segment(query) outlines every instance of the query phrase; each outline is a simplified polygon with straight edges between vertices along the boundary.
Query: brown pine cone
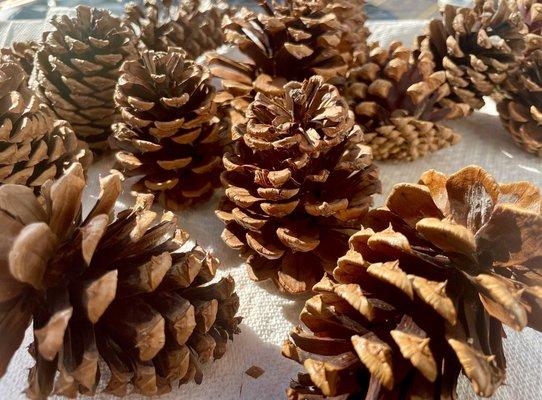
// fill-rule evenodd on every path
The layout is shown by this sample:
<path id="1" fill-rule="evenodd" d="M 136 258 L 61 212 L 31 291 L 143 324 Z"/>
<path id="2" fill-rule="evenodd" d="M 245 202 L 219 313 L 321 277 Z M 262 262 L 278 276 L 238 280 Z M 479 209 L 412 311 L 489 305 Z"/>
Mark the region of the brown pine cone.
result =
<path id="1" fill-rule="evenodd" d="M 233 17 L 224 19 L 226 42 L 247 57 L 248 61 L 238 61 L 239 56 L 222 55 L 214 54 L 209 56 L 209 63 L 212 74 L 221 80 L 223 89 L 219 99 L 232 106 L 232 120 L 234 124 L 245 122 L 245 113 L 248 105 L 253 101 L 256 91 L 272 96 L 280 95 L 285 84 L 290 81 L 302 81 L 316 74 L 323 76 L 326 82 L 337 83 L 344 79 L 348 66 L 341 54 L 342 25 L 334 14 L 335 9 L 341 9 L 340 5 L 328 0 L 287 0 L 283 2 L 264 0 L 257 0 L 265 12 L 257 13 L 243 9 Z"/>
<path id="2" fill-rule="evenodd" d="M 115 92 L 115 100 L 124 121 L 114 126 L 114 147 L 123 150 L 117 153 L 117 160 L 130 176 L 142 176 L 133 188 L 138 191 L 156 193 L 159 202 L 169 209 L 183 208 L 208 199 L 220 184 L 221 159 L 224 145 L 228 140 L 228 121 L 217 118 L 217 107 L 213 100 L 215 93 L 207 69 L 188 58 L 183 50 L 171 48 L 168 52 L 143 51 L 141 59 L 127 61 L 121 68 L 122 73 Z"/>
<path id="3" fill-rule="evenodd" d="M 310 330 L 295 328 L 282 350 L 285 355 L 304 364 L 306 371 L 289 390 L 289 399 L 321 398 L 329 396 L 375 399 L 456 399 L 455 390 L 460 370 L 466 375 L 477 395 L 490 397 L 505 380 L 505 359 L 502 346 L 503 324 L 519 331 L 527 326 L 542 331 L 542 280 L 541 276 L 542 199 L 538 188 L 527 182 L 500 184 L 480 167 L 470 166 L 450 176 L 431 170 L 423 174 L 419 184 L 396 184 L 384 208 L 371 210 L 364 220 L 362 230 L 351 237 L 349 251 L 339 261 L 336 269 L 315 286 L 316 296 L 306 302 L 300 321 Z"/>
<path id="4" fill-rule="evenodd" d="M 284 95 L 271 98 L 259 92 L 247 112 L 248 123 L 235 127 L 239 136 L 234 153 L 225 153 L 223 160 L 226 171 L 221 175 L 226 191 L 216 215 L 227 225 L 221 236 L 227 245 L 237 250 L 246 258 L 250 277 L 256 281 L 272 279 L 280 290 L 289 293 L 305 292 L 335 265 L 337 259 L 347 246 L 348 229 L 356 225 L 372 203 L 371 196 L 381 189 L 377 171 L 372 161 L 370 148 L 361 144 L 362 134 L 348 106 L 335 87 L 324 83 L 323 77 L 315 76 L 303 83 L 293 82 L 286 84 Z"/>
<path id="5" fill-rule="evenodd" d="M 156 224 L 156 213 L 150 210 L 153 195 L 139 195 L 133 208 L 118 213 L 115 220 L 111 217 L 116 200 L 121 190 L 121 179 L 117 173 L 100 180 L 102 194 L 86 218 L 82 218 L 81 199 L 85 185 L 81 166 L 74 163 L 57 182 L 48 181 L 43 187 L 44 205 L 26 186 L 6 185 L 0 187 L 0 217 L 3 233 L 0 242 L 3 268 L 0 277 L 0 327 L 4 337 L 0 344 L 0 376 L 4 374 L 11 358 L 22 342 L 26 330 L 33 321 L 34 340 L 29 350 L 36 361 L 29 373 L 28 398 L 41 399 L 53 394 L 76 398 L 77 394 L 94 395 L 100 380 L 99 359 L 109 367 L 111 374 L 105 391 L 122 397 L 127 394 L 129 385 L 133 385 L 134 391 L 146 395 L 157 395 L 169 391 L 174 382 L 184 383 L 193 380 L 200 384 L 202 377 L 201 364 L 220 357 L 225 353 L 227 340 L 237 333 L 241 318 L 235 316 L 239 305 L 232 277 L 227 277 L 216 283 L 206 285 L 215 275 L 217 260 L 197 246 L 186 252 L 178 251 L 189 237 L 178 228 L 173 213 L 164 213 Z"/>
<path id="6" fill-rule="evenodd" d="M 13 43 L 11 47 L 5 48 L 0 49 L 0 57 L 3 59 L 11 59 L 17 63 L 25 70 L 26 74 L 30 76 L 33 70 L 34 66 L 34 58 L 36 53 L 38 49 L 38 43 L 32 41 L 27 42 L 17 42 Z"/>
<path id="7" fill-rule="evenodd" d="M 479 109 L 484 105 L 483 96 L 492 95 L 500 98 L 500 86 L 505 82 L 511 71 L 515 69 L 523 54 L 525 43 L 522 25 L 514 12 L 510 9 L 507 0 L 475 0 L 473 8 L 460 8 L 450 5 L 445 6 L 441 19 L 431 21 L 426 34 L 417 39 L 417 48 L 432 53 L 436 64 L 436 70 L 445 70 L 453 94 L 448 98 L 456 102 L 469 104 L 473 109 Z"/>
<path id="8" fill-rule="evenodd" d="M 107 11 L 79 5 L 76 9 L 77 17 L 56 16 L 51 22 L 55 30 L 45 33 L 39 50 L 36 57 L 38 92 L 60 118 L 70 122 L 79 138 L 87 142 L 92 150 L 104 150 L 107 146 L 107 140 L 110 134 L 110 128 L 115 119 L 115 109 L 113 101 L 113 91 L 119 75 L 119 68 L 131 49 L 131 31 Z"/>
<path id="9" fill-rule="evenodd" d="M 452 103 L 449 108 L 442 105 L 443 100 L 451 93 L 443 71 L 435 72 L 433 62 L 429 54 L 422 51 L 416 59 L 411 51 L 396 41 L 386 50 L 373 43 L 367 57 L 361 65 L 350 69 L 344 92 L 346 99 L 356 115 L 356 121 L 365 131 L 365 142 L 372 148 L 375 159 L 400 159 L 413 160 L 426 154 L 457 143 L 461 136 L 444 126 L 437 123 L 441 120 L 465 114 L 469 110 Z"/>
<path id="10" fill-rule="evenodd" d="M 209 7 L 203 7 L 200 0 L 145 0 L 144 5 L 130 4 L 126 6 L 126 18 L 132 27 L 139 40 L 140 47 L 145 50 L 167 51 L 169 47 L 182 47 L 191 58 L 195 59 L 210 50 L 218 49 L 224 42 L 224 36 L 221 26 L 224 15 L 231 13 L 232 9 L 222 0 L 212 2 Z"/>
<path id="11" fill-rule="evenodd" d="M 67 122 L 56 119 L 51 110 L 34 95 L 27 85 L 27 76 L 21 66 L 8 58 L 0 60 L 0 184 L 19 184 L 28 186 L 38 192 L 44 182 L 61 174 L 69 164 L 78 160 L 84 161 L 86 165 L 90 163 L 91 155 L 85 145 L 78 141 L 73 130 Z"/>
<path id="12" fill-rule="evenodd" d="M 527 59 L 523 62 L 519 71 L 510 77 L 508 81 L 509 90 L 507 98 L 498 104 L 498 110 L 504 126 L 508 130 L 516 144 L 528 152 L 542 157 L 542 51 L 540 49 L 531 53 Z"/>
<path id="13" fill-rule="evenodd" d="M 516 6 L 522 21 L 525 25 L 526 31 L 529 33 L 526 35 L 527 47 L 534 50 L 542 48 L 542 0 L 517 0 L 511 3 Z"/>

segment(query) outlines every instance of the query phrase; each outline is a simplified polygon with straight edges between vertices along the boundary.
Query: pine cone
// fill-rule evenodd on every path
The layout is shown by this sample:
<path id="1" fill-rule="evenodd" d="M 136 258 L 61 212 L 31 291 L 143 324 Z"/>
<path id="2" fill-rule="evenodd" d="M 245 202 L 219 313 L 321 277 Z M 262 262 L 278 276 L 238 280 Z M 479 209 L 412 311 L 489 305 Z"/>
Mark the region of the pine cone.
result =
<path id="1" fill-rule="evenodd" d="M 525 29 L 528 33 L 526 39 L 528 48 L 534 50 L 542 48 L 542 0 L 517 0 L 511 3 L 516 6 L 522 20 L 525 25 Z"/>
<path id="2" fill-rule="evenodd" d="M 25 70 L 26 74 L 30 76 L 33 70 L 34 66 L 34 58 L 38 48 L 38 44 L 32 40 L 28 42 L 14 42 L 10 48 L 4 48 L 0 49 L 0 57 L 3 59 L 11 59 L 17 63 Z"/>
<path id="3" fill-rule="evenodd" d="M 102 194 L 86 218 L 82 218 L 81 199 L 85 183 L 81 166 L 74 163 L 58 181 L 43 185 L 44 207 L 29 189 L 15 184 L 0 187 L 0 217 L 4 232 L 0 242 L 4 267 L 0 276 L 1 298 L 1 329 L 5 338 L 0 343 L 0 375 L 4 374 L 10 359 L 22 342 L 26 328 L 33 322 L 34 340 L 30 348 L 36 364 L 30 369 L 27 395 L 31 398 L 44 398 L 52 393 L 75 398 L 77 393 L 93 395 L 100 380 L 98 361 L 102 360 L 110 369 L 111 375 L 105 391 L 120 396 L 127 395 L 129 383 L 138 394 L 155 395 L 170 391 L 173 381 L 201 383 L 202 377 L 200 364 L 223 356 L 227 340 L 239 331 L 240 317 L 235 317 L 239 303 L 231 276 L 204 287 L 215 275 L 217 260 L 197 246 L 186 252 L 178 252 L 188 238 L 187 234 L 176 227 L 176 217 L 171 213 L 165 213 L 155 225 L 156 213 L 151 211 L 152 195 L 139 195 L 134 208 L 120 212 L 114 221 L 109 218 L 121 189 L 120 177 L 117 173 L 100 180 Z"/>
<path id="4" fill-rule="evenodd" d="M 223 17 L 232 11 L 228 5 L 220 0 L 215 2 L 209 7 L 203 8 L 200 0 L 182 0 L 178 1 L 168 0 L 146 0 L 144 5 L 130 4 L 126 6 L 127 20 L 131 25 L 143 49 L 161 51 L 167 51 L 169 47 L 182 47 L 192 59 L 196 59 L 207 51 L 216 49 L 224 43 L 224 37 L 221 25 Z"/>
<path id="5" fill-rule="evenodd" d="M 540 274 L 542 223 L 542 199 L 537 188 L 526 182 L 499 184 L 483 168 L 470 166 L 450 176 L 431 170 L 423 174 L 419 184 L 398 184 L 387 199 L 386 207 L 370 211 L 363 222 L 364 228 L 350 238 L 350 250 L 340 259 L 332 277 L 327 276 L 315 286 L 316 296 L 307 301 L 300 319 L 311 332 L 296 328 L 282 349 L 285 355 L 304 364 L 306 371 L 289 391 L 289 399 L 316 398 L 353 394 L 353 398 L 382 399 L 410 398 L 425 399 L 454 399 L 457 379 L 461 369 L 471 382 L 474 390 L 479 396 L 491 396 L 504 381 L 505 359 L 502 346 L 503 324 L 519 331 L 527 326 L 542 331 L 542 281 Z"/>
<path id="6" fill-rule="evenodd" d="M 140 60 L 127 61 L 121 68 L 122 73 L 114 96 L 124 122 L 114 126 L 114 147 L 122 149 L 117 155 L 117 160 L 130 176 L 143 175 L 133 188 L 139 192 L 158 192 L 158 200 L 168 208 L 177 209 L 190 206 L 197 202 L 207 200 L 212 194 L 214 188 L 220 186 L 221 157 L 228 134 L 228 123 L 217 118 L 217 107 L 213 100 L 215 93 L 207 70 L 187 57 L 185 52 L 180 49 L 171 48 L 168 53 L 144 51 Z"/>
<path id="7" fill-rule="evenodd" d="M 520 70 L 509 78 L 508 83 L 509 89 L 507 98 L 498 104 L 498 110 L 503 124 L 512 136 L 516 144 L 528 152 L 542 157 L 542 50 L 538 50 L 531 53 L 527 59 L 521 66 Z"/>
<path id="8" fill-rule="evenodd" d="M 48 107 L 39 100 L 27 86 L 27 76 L 21 66 L 8 58 L 0 60 L 0 184 L 19 184 L 28 186 L 38 191 L 45 181 L 61 174 L 64 168 L 74 161 L 80 160 L 90 163 L 90 153 L 77 139 L 70 125 L 64 121 L 57 120 Z"/>
<path id="9" fill-rule="evenodd" d="M 44 34 L 43 42 L 36 56 L 36 62 L 38 89 L 40 95 L 51 107 L 60 119 L 64 119 L 71 123 L 79 138 L 88 142 L 91 149 L 102 150 L 106 148 L 111 126 L 115 118 L 115 108 L 113 102 L 114 87 L 119 76 L 119 67 L 131 49 L 131 35 L 128 27 L 122 26 L 120 20 L 112 16 L 108 11 L 78 5 L 76 9 L 77 14 L 74 19 L 64 15 L 55 17 L 51 22 L 56 30 Z"/>
<path id="10" fill-rule="evenodd" d="M 448 4 L 444 9 L 442 19 L 431 21 L 426 34 L 418 38 L 417 45 L 419 50 L 432 52 L 436 65 L 436 70 L 445 70 L 453 95 L 448 99 L 461 103 L 469 104 L 473 109 L 479 109 L 484 105 L 483 96 L 490 95 L 499 97 L 500 86 L 507 78 L 510 72 L 516 67 L 522 56 L 525 45 L 525 41 L 519 20 L 509 7 L 507 0 L 497 0 L 498 6 L 495 10 L 495 0 L 475 0 L 474 8 L 458 8 Z"/>
<path id="11" fill-rule="evenodd" d="M 302 81 L 316 74 L 323 76 L 327 82 L 338 83 L 344 78 L 348 66 L 341 55 L 342 26 L 333 12 L 341 6 L 327 0 L 286 0 L 281 4 L 276 1 L 258 0 L 265 13 L 257 13 L 243 9 L 233 17 L 224 19 L 226 42 L 246 56 L 249 61 L 237 61 L 239 57 L 214 54 L 209 56 L 209 63 L 212 74 L 221 80 L 224 91 L 218 99 L 232 106 L 232 124 L 244 123 L 247 106 L 253 101 L 256 91 L 272 96 L 280 95 L 285 84 L 290 81 Z"/>
<path id="12" fill-rule="evenodd" d="M 365 141 L 372 149 L 375 158 L 380 160 L 389 159 L 403 159 L 412 160 L 458 142 L 460 137 L 450 129 L 436 122 L 443 119 L 464 115 L 466 110 L 453 103 L 448 107 L 443 107 L 442 103 L 450 91 L 443 71 L 435 72 L 431 56 L 423 52 L 415 59 L 411 51 L 395 41 L 388 50 L 373 44 L 366 60 L 360 66 L 351 68 L 345 88 L 345 96 L 356 115 L 356 121 L 365 131 Z"/>
<path id="13" fill-rule="evenodd" d="M 226 170 L 221 176 L 227 191 L 216 215 L 227 225 L 221 236 L 228 246 L 239 251 L 246 258 L 250 277 L 257 281 L 271 278 L 282 292 L 299 293 L 309 290 L 334 264 L 347 245 L 348 229 L 356 225 L 372 203 L 371 196 L 381 189 L 376 168 L 372 163 L 370 148 L 360 144 L 362 137 L 360 128 L 354 124 L 353 115 L 335 87 L 324 83 L 323 77 L 315 76 L 303 83 L 293 82 L 286 85 L 284 96 L 271 98 L 259 92 L 247 112 L 248 123 L 235 127 L 239 136 L 234 153 L 225 153 L 223 160 Z"/>

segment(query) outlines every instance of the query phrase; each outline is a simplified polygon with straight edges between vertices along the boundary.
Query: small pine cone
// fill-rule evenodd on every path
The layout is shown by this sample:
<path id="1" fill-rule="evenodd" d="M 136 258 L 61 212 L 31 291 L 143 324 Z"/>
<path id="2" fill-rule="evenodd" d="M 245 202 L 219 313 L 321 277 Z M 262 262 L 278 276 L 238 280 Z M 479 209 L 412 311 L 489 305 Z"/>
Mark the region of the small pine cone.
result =
<path id="1" fill-rule="evenodd" d="M 145 395 L 157 395 L 170 391 L 174 382 L 183 383 L 194 380 L 201 384 L 202 377 L 201 364 L 221 357 L 225 352 L 228 339 L 233 339 L 241 319 L 235 316 L 239 305 L 232 278 L 228 277 L 209 285 L 216 272 L 217 261 L 197 245 L 185 252 L 178 251 L 189 238 L 186 233 L 177 228 L 176 217 L 171 213 L 165 213 L 156 224 L 156 213 L 150 210 L 152 195 L 139 195 L 133 208 L 118 213 L 116 219 L 112 219 L 113 208 L 121 189 L 121 178 L 118 173 L 101 179 L 101 193 L 97 202 L 86 218 L 82 218 L 81 199 L 85 185 L 81 166 L 74 163 L 57 182 L 48 181 L 42 188 L 43 203 L 25 186 L 7 185 L 0 187 L 0 218 L 4 231 L 0 241 L 4 267 L 0 276 L 1 298 L 0 327 L 5 339 L 0 342 L 0 376 L 4 374 L 11 358 L 22 342 L 26 329 L 33 322 L 34 340 L 29 349 L 36 363 L 30 370 L 27 394 L 30 398 L 41 399 L 53 394 L 69 397 L 95 394 L 100 378 L 99 360 L 108 366 L 111 373 L 105 392 L 125 397 L 131 384 L 135 392 Z"/>
<path id="2" fill-rule="evenodd" d="M 245 113 L 248 106 L 253 100 L 256 92 L 262 92 L 269 96 L 276 96 L 281 94 L 285 84 L 290 81 L 302 81 L 316 74 L 324 77 L 326 82 L 339 83 L 344 79 L 348 66 L 341 54 L 342 26 L 333 12 L 339 5 L 328 0 L 315 0 L 308 2 L 304 0 L 287 0 L 283 3 L 266 0 L 258 0 L 265 13 L 257 13 L 243 9 L 234 16 L 225 18 L 223 26 L 227 43 L 247 57 L 249 61 L 236 61 L 240 58 L 217 54 L 209 55 L 208 60 L 212 74 L 221 80 L 223 89 L 218 99 L 232 106 L 232 124 L 246 122 Z"/>
<path id="3" fill-rule="evenodd" d="M 451 93 L 443 71 L 435 71 L 431 56 L 427 53 L 421 52 L 415 59 L 411 51 L 396 41 L 386 50 L 373 43 L 366 59 L 357 67 L 351 68 L 344 90 L 345 96 L 356 116 L 356 121 L 365 131 L 365 142 L 372 148 L 374 157 L 379 160 L 392 159 L 401 159 L 412 160 L 458 142 L 460 137 L 450 129 L 436 122 L 443 119 L 465 114 L 466 109 L 455 104 L 444 107 L 441 100 Z"/>
<path id="4" fill-rule="evenodd" d="M 139 40 L 142 50 L 166 51 L 171 47 L 182 47 L 191 58 L 195 59 L 208 51 L 216 49 L 224 43 L 224 35 L 221 27 L 223 16 L 232 12 L 226 3 L 220 0 L 206 8 L 202 7 L 201 0 L 183 0 L 178 4 L 171 0 L 145 0 L 144 5 L 130 4 L 126 6 L 126 20 L 132 27 Z"/>
<path id="5" fill-rule="evenodd" d="M 478 396 L 491 396 L 504 381 L 506 364 L 502 344 L 504 324 L 519 332 L 526 326 L 542 331 L 542 280 L 541 276 L 542 199 L 538 188 L 527 182 L 500 184 L 480 167 L 470 166 L 450 176 L 431 170 L 423 174 L 419 184 L 402 183 L 396 186 L 387 200 L 386 208 L 371 210 L 363 221 L 363 229 L 351 237 L 349 251 L 339 261 L 336 269 L 315 286 L 316 295 L 307 301 L 300 318 L 310 332 L 296 327 L 284 345 L 282 354 L 304 364 L 306 371 L 289 391 L 289 399 L 305 399 L 304 394 L 311 393 L 314 399 L 351 394 L 355 398 L 388 399 L 404 398 L 429 399 L 454 399 L 458 375 L 462 369 Z"/>
<path id="6" fill-rule="evenodd" d="M 509 88 L 508 97 L 498 104 L 498 110 L 503 124 L 512 136 L 516 144 L 528 152 L 542 157 L 542 50 L 538 50 L 531 53 L 527 59 L 523 62 L 519 71 L 508 79 Z"/>
<path id="7" fill-rule="evenodd" d="M 323 77 L 315 76 L 302 83 L 292 82 L 285 85 L 285 94 L 273 99 L 259 92 L 247 112 L 248 123 L 235 127 L 239 135 L 234 153 L 225 153 L 223 160 L 226 170 L 221 177 L 227 190 L 216 214 L 227 225 L 221 236 L 227 245 L 237 250 L 246 258 L 250 277 L 255 280 L 273 279 L 280 290 L 291 294 L 305 292 L 336 264 L 337 257 L 346 249 L 348 237 L 347 230 L 357 225 L 372 203 L 372 195 L 381 189 L 376 168 L 372 163 L 370 148 L 361 144 L 362 136 L 360 128 L 354 124 L 353 115 L 335 87 L 324 83 Z"/>
<path id="8" fill-rule="evenodd" d="M 228 124 L 217 117 L 217 107 L 213 100 L 215 93 L 207 69 L 188 58 L 183 50 L 171 48 L 168 52 L 143 51 L 140 60 L 128 60 L 121 68 L 122 73 L 115 92 L 115 100 L 124 121 L 114 126 L 113 147 L 121 149 L 117 154 L 117 160 L 130 176 L 142 176 L 133 188 L 138 191 L 157 193 L 159 202 L 169 209 L 180 209 L 208 199 L 220 184 L 221 158 L 224 146 L 228 140 Z"/>
<path id="9" fill-rule="evenodd" d="M 89 143 L 90 148 L 94 150 L 104 150 L 107 146 L 107 141 L 110 134 L 110 128 L 116 117 L 113 99 L 114 88 L 119 75 L 119 68 L 131 49 L 131 33 L 128 27 L 122 25 L 120 20 L 112 16 L 108 11 L 78 5 L 76 17 L 56 16 L 51 22 L 55 30 L 45 33 L 36 57 L 38 92 L 60 118 L 70 122 L 79 138 Z"/>
<path id="10" fill-rule="evenodd" d="M 85 145 L 78 141 L 70 125 L 66 121 L 57 120 L 49 108 L 34 95 L 27 85 L 28 77 L 20 65 L 8 58 L 3 58 L 0 63 L 0 184 L 19 184 L 28 186 L 38 192 L 44 182 L 61 174 L 69 164 L 78 160 L 85 162 L 85 166 L 90 163 L 91 155 Z"/>
<path id="11" fill-rule="evenodd" d="M 476 110 L 484 105 L 483 96 L 491 95 L 499 97 L 500 87 L 506 80 L 512 70 L 516 68 L 525 48 L 525 42 L 521 24 L 516 14 L 511 10 L 507 0 L 475 0 L 473 8 L 460 8 L 450 5 L 445 6 L 441 19 L 431 21 L 426 34 L 418 38 L 417 43 L 418 49 L 431 52 L 437 65 L 435 69 L 446 71 L 448 81 L 453 92 L 449 99 L 456 102 L 468 104 Z"/>
<path id="12" fill-rule="evenodd" d="M 516 6 L 522 21 L 525 25 L 525 31 L 529 33 L 525 37 L 527 45 L 527 51 L 537 50 L 542 48 L 542 0 L 517 0 L 511 3 Z"/>
<path id="13" fill-rule="evenodd" d="M 0 49 L 0 57 L 3 59 L 10 59 L 18 63 L 25 71 L 28 76 L 30 76 L 34 68 L 34 58 L 36 53 L 38 49 L 38 43 L 31 41 L 29 42 L 16 42 L 9 48 L 4 48 Z"/>

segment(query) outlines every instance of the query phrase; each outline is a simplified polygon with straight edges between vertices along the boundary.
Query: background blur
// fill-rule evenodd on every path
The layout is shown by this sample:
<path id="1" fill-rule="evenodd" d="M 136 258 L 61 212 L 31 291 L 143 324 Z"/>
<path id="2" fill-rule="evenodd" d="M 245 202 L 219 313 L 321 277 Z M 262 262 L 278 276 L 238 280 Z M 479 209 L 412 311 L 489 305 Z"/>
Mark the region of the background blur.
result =
<path id="1" fill-rule="evenodd" d="M 73 7 L 79 4 L 86 4 L 98 7 L 107 8 L 117 14 L 121 14 L 124 4 L 130 1 L 116 0 L 0 0 L 0 20 L 43 19 L 46 15 L 49 7 Z M 434 16 L 438 13 L 439 4 L 448 3 L 462 4 L 470 0 L 367 0 L 366 10 L 369 18 L 374 19 L 427 19 Z M 230 3 L 248 5 L 254 4 L 253 0 L 229 0 Z"/>

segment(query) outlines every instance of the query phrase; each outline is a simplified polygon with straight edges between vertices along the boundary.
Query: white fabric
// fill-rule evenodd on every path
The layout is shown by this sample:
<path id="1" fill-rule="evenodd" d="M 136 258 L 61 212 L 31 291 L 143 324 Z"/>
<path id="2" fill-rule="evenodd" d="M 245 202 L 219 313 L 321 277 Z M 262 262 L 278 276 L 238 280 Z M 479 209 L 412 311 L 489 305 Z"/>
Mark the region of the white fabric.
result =
<path id="1" fill-rule="evenodd" d="M 213 200 L 197 209 L 180 213 L 181 224 L 202 245 L 212 249 L 222 262 L 220 274 L 232 274 L 236 280 L 241 302 L 240 315 L 244 316 L 241 333 L 230 343 L 223 359 L 204 366 L 204 383 L 199 386 L 192 383 L 182 386 L 162 398 L 184 400 L 223 399 L 281 399 L 290 380 L 300 370 L 300 366 L 282 357 L 279 347 L 296 321 L 304 301 L 303 297 L 293 300 L 280 294 L 270 282 L 255 284 L 247 278 L 242 263 L 235 253 L 220 241 L 221 224 L 212 212 L 218 200 L 218 194 Z M 494 107 L 487 107 L 484 113 L 479 113 L 464 121 L 449 123 L 464 136 L 460 144 L 411 163 L 381 163 L 381 175 L 386 195 L 397 182 L 416 182 L 422 172 L 431 167 L 449 174 L 469 164 L 478 164 L 492 172 L 499 181 L 530 180 L 542 188 L 542 164 L 540 159 L 528 155 L 515 147 L 495 116 Z M 506 385 L 500 388 L 494 398 L 512 400 L 539 400 L 542 392 L 542 335 L 526 328 L 522 333 L 507 332 L 509 336 L 505 343 L 508 365 Z M 31 339 L 29 330 L 24 345 L 15 356 L 5 376 L 0 382 L 0 400 L 23 399 L 28 368 L 33 364 L 25 349 Z M 396 21 L 370 23 L 375 38 L 387 43 L 392 39 L 401 39 L 406 43 L 411 43 L 415 35 L 420 32 L 424 23 L 419 21 Z M 0 43 L 29 38 L 29 32 L 38 38 L 41 25 L 11 23 L 8 27 L 0 24 Z M 89 187 L 84 202 L 88 210 L 98 193 L 98 177 L 106 174 L 111 165 L 111 159 L 98 161 L 89 172 Z M 261 366 L 266 372 L 258 379 L 253 379 L 243 372 L 253 365 Z M 474 398 L 467 382 L 462 378 L 459 391 L 459 399 Z M 126 193 L 121 200 L 129 205 L 130 196 Z M 107 395 L 99 394 L 97 399 L 110 399 Z M 378 196 L 377 204 L 381 203 L 383 196 Z M 141 398 L 134 395 L 129 399 Z"/>

